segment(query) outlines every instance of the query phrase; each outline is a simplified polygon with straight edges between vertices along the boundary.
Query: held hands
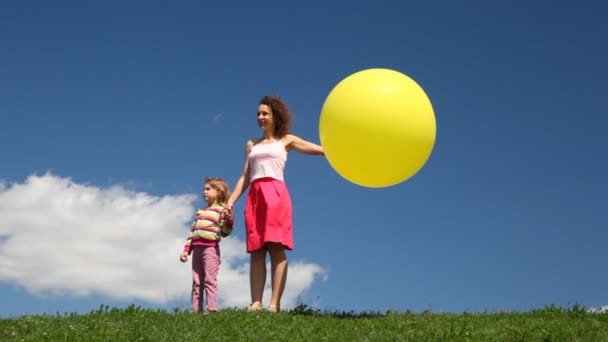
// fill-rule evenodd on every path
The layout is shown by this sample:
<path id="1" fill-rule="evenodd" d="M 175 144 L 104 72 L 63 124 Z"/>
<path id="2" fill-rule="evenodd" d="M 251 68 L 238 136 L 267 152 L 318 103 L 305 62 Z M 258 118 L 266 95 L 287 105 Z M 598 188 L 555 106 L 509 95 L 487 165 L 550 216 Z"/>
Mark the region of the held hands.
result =
<path id="1" fill-rule="evenodd" d="M 188 253 L 187 251 L 183 251 L 180 255 L 180 261 L 184 263 L 187 262 L 188 258 Z"/>
<path id="2" fill-rule="evenodd" d="M 232 209 L 229 207 L 223 209 L 222 213 L 223 219 L 224 217 L 225 222 L 232 224 L 234 220 L 234 217 Z"/>

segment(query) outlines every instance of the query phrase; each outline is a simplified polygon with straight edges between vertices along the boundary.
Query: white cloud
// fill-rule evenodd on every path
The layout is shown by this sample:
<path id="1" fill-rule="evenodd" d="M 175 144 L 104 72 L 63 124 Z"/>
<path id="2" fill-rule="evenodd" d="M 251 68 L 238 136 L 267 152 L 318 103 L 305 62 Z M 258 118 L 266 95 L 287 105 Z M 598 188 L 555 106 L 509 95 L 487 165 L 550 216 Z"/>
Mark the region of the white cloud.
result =
<path id="1" fill-rule="evenodd" d="M 212 122 L 215 124 L 220 123 L 224 117 L 224 114 L 222 113 L 216 113 L 212 118 Z"/>
<path id="2" fill-rule="evenodd" d="M 47 174 L 42 176 L 29 176 L 25 182 L 8 185 L 0 181 L 0 280 L 22 286 L 33 294 L 50 295 L 56 294 L 82 296 L 98 294 L 114 299 L 127 300 L 143 300 L 151 303 L 186 302 L 188 306 L 191 280 L 191 263 L 179 263 L 178 256 L 183 246 L 195 208 L 193 204 L 196 197 L 192 194 L 160 197 L 115 186 L 104 188 L 75 183 L 70 179 Z M 222 262 L 218 278 L 220 305 L 224 307 L 243 307 L 249 304 L 249 267 L 244 242 L 232 235 L 221 242 Z M 323 276 L 325 272 L 319 265 L 290 260 L 287 284 L 281 305 L 287 309 L 296 303 L 297 296 L 306 291 L 318 276 Z M 269 275 L 264 300 L 267 304 L 270 297 Z"/>
<path id="3" fill-rule="evenodd" d="M 598 308 L 594 307 L 588 308 L 587 311 L 591 313 L 608 313 L 608 305 L 605 305 Z"/>

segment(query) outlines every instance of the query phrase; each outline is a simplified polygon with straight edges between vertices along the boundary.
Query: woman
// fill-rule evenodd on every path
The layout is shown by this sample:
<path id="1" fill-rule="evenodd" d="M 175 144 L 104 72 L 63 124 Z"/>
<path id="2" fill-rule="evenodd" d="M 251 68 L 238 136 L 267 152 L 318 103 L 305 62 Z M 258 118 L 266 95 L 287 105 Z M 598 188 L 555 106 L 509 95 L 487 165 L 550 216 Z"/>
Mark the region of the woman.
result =
<path id="1" fill-rule="evenodd" d="M 243 172 L 235 186 L 227 204 L 230 209 L 248 187 L 250 187 L 245 208 L 245 222 L 247 238 L 247 251 L 250 255 L 250 277 L 251 299 L 250 312 L 263 308 L 262 299 L 266 277 L 266 253 L 270 253 L 272 294 L 269 311 L 276 312 L 280 310 L 280 302 L 286 281 L 288 264 L 285 249 L 293 251 L 292 218 L 292 211 L 290 195 L 284 182 L 284 171 L 288 152 L 294 150 L 304 154 L 324 155 L 323 148 L 319 145 L 309 142 L 289 133 L 291 126 L 292 116 L 287 106 L 278 96 L 265 96 L 260 100 L 257 113 L 257 122 L 263 133 L 261 138 L 249 140 L 246 145 L 246 158 Z"/>

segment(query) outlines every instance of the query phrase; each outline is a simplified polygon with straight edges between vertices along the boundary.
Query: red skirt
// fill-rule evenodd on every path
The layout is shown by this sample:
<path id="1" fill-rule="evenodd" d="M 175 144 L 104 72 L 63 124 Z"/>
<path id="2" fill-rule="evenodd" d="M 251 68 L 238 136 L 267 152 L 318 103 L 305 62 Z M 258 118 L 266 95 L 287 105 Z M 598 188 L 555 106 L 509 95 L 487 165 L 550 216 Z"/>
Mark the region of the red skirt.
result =
<path id="1" fill-rule="evenodd" d="M 292 219 L 292 208 L 291 199 L 285 183 L 279 180 L 271 178 L 261 178 L 251 182 L 245 208 L 245 224 L 247 236 L 247 251 L 248 253 L 263 247 L 266 242 L 270 242 L 281 243 L 285 249 L 293 250 Z"/>

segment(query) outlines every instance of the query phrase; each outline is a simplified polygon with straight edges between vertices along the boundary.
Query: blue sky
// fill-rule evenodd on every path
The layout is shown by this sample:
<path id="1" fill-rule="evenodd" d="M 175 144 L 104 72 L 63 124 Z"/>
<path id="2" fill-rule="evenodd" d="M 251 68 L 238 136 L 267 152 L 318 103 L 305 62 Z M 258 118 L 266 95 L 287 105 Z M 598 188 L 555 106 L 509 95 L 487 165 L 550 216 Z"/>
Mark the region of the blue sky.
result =
<path id="1" fill-rule="evenodd" d="M 344 310 L 521 311 L 552 304 L 597 307 L 607 305 L 608 183 L 605 132 L 607 60 L 605 4 L 595 1 L 446 2 L 358 1 L 345 4 L 321 2 L 287 4 L 279 1 L 212 3 L 194 2 L 47 2 L 23 1 L 0 4 L 0 185 L 0 317 L 32 313 L 87 312 L 104 304 L 112 306 L 189 307 L 190 266 L 177 261 L 195 208 L 203 204 L 199 194 L 204 176 L 222 176 L 233 186 L 243 168 L 245 140 L 260 134 L 255 121 L 257 102 L 263 95 L 278 94 L 286 99 L 296 118 L 293 133 L 317 143 L 320 109 L 333 86 L 352 73 L 374 67 L 392 68 L 410 76 L 425 90 L 435 109 L 437 137 L 432 155 L 422 170 L 408 181 L 388 188 L 372 189 L 354 185 L 337 175 L 324 157 L 290 154 L 285 175 L 294 205 L 295 250 L 289 253 L 290 266 L 284 306 L 301 302 L 317 308 Z M 249 296 L 242 213 L 244 197 L 237 204 L 236 232 L 222 243 L 223 261 L 220 277 L 221 305 L 246 306 Z"/>

